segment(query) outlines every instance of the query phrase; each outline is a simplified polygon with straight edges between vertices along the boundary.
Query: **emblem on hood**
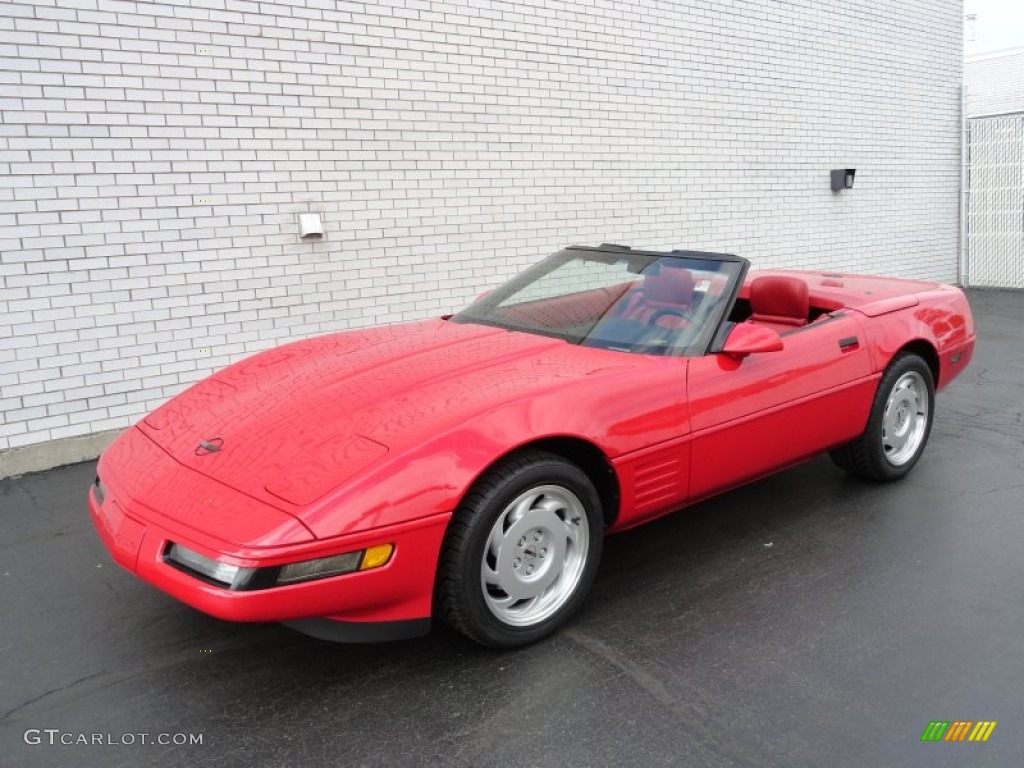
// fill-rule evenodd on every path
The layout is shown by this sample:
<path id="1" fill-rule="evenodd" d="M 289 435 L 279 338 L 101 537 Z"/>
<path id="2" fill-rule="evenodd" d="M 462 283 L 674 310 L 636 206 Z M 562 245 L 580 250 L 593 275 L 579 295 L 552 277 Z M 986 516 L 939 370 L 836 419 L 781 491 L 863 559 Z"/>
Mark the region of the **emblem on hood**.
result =
<path id="1" fill-rule="evenodd" d="M 220 451 L 224 441 L 222 437 L 215 437 L 208 440 L 201 440 L 194 452 L 196 456 L 202 456 Z"/>

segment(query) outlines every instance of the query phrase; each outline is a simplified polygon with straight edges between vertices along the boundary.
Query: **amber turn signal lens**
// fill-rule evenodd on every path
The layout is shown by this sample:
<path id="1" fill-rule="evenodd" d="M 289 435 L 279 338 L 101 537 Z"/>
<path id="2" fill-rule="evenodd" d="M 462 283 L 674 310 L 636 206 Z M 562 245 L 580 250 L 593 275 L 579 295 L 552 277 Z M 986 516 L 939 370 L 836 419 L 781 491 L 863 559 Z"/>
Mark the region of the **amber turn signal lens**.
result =
<path id="1" fill-rule="evenodd" d="M 391 544 L 385 544 L 368 548 L 364 553 L 360 567 L 360 570 L 367 570 L 383 566 L 389 561 L 395 547 Z"/>

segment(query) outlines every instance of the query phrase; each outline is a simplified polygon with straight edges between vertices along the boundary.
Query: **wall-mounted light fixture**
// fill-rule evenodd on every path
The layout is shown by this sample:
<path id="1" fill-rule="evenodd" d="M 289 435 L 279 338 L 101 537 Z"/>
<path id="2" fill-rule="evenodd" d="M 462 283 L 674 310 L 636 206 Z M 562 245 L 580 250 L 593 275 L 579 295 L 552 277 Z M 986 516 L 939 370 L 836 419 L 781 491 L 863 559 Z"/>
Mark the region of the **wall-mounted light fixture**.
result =
<path id="1" fill-rule="evenodd" d="M 856 169 L 837 169 L 831 171 L 831 187 L 832 191 L 840 191 L 844 189 L 849 189 L 853 188 L 854 180 Z"/>
<path id="2" fill-rule="evenodd" d="M 299 223 L 300 237 L 304 240 L 318 240 L 324 238 L 324 231 L 322 222 L 319 214 L 313 213 L 308 213 L 299 215 Z"/>

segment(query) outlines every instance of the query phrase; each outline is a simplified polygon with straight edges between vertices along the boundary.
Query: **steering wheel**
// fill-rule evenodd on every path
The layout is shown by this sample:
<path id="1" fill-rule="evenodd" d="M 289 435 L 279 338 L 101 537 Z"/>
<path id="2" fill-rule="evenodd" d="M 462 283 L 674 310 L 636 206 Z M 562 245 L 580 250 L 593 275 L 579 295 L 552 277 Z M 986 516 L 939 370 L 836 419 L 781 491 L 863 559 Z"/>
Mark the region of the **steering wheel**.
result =
<path id="1" fill-rule="evenodd" d="M 647 319 L 647 325 L 656 325 L 659 318 L 668 315 L 674 315 L 682 318 L 688 324 L 692 324 L 694 319 L 691 314 L 681 309 L 668 307 L 657 310 Z"/>

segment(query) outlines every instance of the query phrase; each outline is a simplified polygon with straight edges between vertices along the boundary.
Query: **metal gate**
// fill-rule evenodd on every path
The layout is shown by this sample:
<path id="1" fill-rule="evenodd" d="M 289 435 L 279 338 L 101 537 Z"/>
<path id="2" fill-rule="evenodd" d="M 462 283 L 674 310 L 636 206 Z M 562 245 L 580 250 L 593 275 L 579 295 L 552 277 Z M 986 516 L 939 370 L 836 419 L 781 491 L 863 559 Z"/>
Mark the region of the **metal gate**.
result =
<path id="1" fill-rule="evenodd" d="M 1024 288 L 1024 112 L 1018 114 L 971 118 L 966 123 L 965 184 L 966 193 L 965 252 L 963 281 L 964 285 L 1009 288 Z"/>

